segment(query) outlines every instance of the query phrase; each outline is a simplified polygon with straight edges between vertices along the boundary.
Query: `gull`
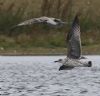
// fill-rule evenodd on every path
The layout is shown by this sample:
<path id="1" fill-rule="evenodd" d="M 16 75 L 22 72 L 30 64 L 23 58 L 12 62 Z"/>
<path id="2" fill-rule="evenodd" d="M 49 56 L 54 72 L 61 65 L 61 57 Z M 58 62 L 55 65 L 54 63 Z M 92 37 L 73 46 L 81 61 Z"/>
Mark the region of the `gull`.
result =
<path id="1" fill-rule="evenodd" d="M 58 59 L 60 60 L 54 62 L 57 62 L 62 63 L 62 64 L 59 69 L 59 70 L 70 69 L 74 68 L 75 67 L 91 67 L 92 65 L 92 61 L 80 61 L 82 60 L 80 59 L 84 57 L 81 57 L 81 43 L 80 33 L 80 29 L 79 18 L 78 19 L 79 14 L 76 14 L 75 18 L 74 19 L 72 24 L 71 29 L 68 34 L 66 40 L 66 42 L 68 45 L 67 57 L 64 59 Z"/>
<path id="2" fill-rule="evenodd" d="M 46 24 L 50 26 L 58 27 L 62 27 L 63 25 L 67 24 L 67 22 L 63 22 L 61 19 L 57 19 L 57 18 L 42 16 L 44 17 L 35 18 L 28 20 L 22 22 L 12 27 L 14 28 L 22 26 L 30 25 L 35 24 Z"/>

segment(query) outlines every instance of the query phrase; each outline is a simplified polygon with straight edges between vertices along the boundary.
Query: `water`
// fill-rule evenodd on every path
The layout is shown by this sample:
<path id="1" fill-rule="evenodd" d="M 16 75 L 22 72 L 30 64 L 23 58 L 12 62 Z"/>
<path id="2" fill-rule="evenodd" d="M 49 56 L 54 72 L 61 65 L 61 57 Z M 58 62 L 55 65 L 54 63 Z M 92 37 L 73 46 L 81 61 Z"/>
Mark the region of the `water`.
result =
<path id="1" fill-rule="evenodd" d="M 100 56 L 87 56 L 88 59 L 86 60 L 92 60 L 93 64 L 94 65 L 90 68 L 88 67 L 82 68 L 84 67 L 79 68 L 75 68 L 71 70 L 66 70 L 58 71 L 60 64 L 52 62 L 60 58 L 64 58 L 66 56 L 1 56 L 0 59 L 0 96 L 100 96 Z"/>

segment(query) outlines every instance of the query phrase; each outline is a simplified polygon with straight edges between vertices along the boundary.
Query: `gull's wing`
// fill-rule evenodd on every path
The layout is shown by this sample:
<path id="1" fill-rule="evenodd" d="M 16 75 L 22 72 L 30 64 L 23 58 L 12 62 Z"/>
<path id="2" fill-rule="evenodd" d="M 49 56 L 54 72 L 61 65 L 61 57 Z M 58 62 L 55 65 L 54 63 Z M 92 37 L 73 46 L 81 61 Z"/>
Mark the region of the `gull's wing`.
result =
<path id="1" fill-rule="evenodd" d="M 72 24 L 71 31 L 69 32 L 67 36 L 68 50 L 68 55 L 67 53 L 68 58 L 77 59 L 79 59 L 81 55 L 81 45 L 80 32 L 80 26 L 79 22 L 78 15 L 76 15 Z"/>
<path id="2" fill-rule="evenodd" d="M 42 17 L 38 18 L 35 18 L 28 20 L 22 22 L 12 27 L 18 27 L 28 25 L 35 24 L 42 23 L 46 22 L 48 18 L 46 17 Z"/>

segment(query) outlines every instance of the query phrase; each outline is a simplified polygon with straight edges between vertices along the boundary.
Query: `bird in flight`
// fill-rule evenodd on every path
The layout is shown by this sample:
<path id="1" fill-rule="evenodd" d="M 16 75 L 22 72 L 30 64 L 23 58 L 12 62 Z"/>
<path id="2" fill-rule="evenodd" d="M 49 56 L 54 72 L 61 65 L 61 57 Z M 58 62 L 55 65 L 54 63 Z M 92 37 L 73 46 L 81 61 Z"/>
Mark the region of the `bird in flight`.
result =
<path id="1" fill-rule="evenodd" d="M 57 62 L 62 63 L 62 64 L 59 69 L 59 70 L 70 69 L 74 68 L 75 67 L 91 67 L 92 66 L 92 62 L 90 61 L 86 61 L 88 62 L 82 61 L 80 60 L 81 56 L 81 49 L 82 51 L 81 46 L 81 41 L 80 34 L 80 30 L 79 17 L 78 19 L 79 15 L 80 14 L 76 14 L 75 18 L 74 19 L 72 24 L 71 29 L 68 34 L 66 38 L 66 42 L 68 46 L 67 57 L 64 59 L 58 59 L 60 60 L 54 62 Z"/>
<path id="2" fill-rule="evenodd" d="M 12 28 L 16 28 L 17 27 L 29 25 L 36 24 L 47 24 L 48 26 L 57 27 L 61 27 L 66 24 L 69 24 L 67 22 L 63 22 L 61 19 L 57 19 L 57 18 L 42 16 L 44 17 L 35 18 L 28 20 L 22 22 L 12 27 Z"/>

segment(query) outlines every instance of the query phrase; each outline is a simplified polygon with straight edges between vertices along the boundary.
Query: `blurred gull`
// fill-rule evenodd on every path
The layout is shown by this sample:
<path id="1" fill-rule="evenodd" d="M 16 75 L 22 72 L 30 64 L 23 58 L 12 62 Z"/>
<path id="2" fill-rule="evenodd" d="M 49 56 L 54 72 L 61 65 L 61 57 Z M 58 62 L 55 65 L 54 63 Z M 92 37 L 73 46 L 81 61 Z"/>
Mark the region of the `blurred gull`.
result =
<path id="1" fill-rule="evenodd" d="M 12 27 L 14 28 L 27 25 L 36 24 L 46 24 L 50 26 L 58 27 L 62 27 L 63 25 L 67 24 L 67 22 L 63 22 L 61 19 L 57 19 L 57 18 L 42 16 L 44 17 L 35 18 L 28 20 L 25 21 L 18 24 Z"/>
<path id="2" fill-rule="evenodd" d="M 66 40 L 68 44 L 68 48 L 67 57 L 64 59 L 58 59 L 60 60 L 54 62 L 58 62 L 63 64 L 62 65 L 59 69 L 59 70 L 70 69 L 74 68 L 75 67 L 91 67 L 92 66 L 92 62 L 90 61 L 85 62 L 87 61 L 81 61 L 80 59 L 85 57 L 81 57 L 81 41 L 80 34 L 80 30 L 79 17 L 78 19 L 79 14 L 78 13 L 75 17 L 73 22 L 72 25 L 71 29 L 67 36 L 67 39 Z"/>

